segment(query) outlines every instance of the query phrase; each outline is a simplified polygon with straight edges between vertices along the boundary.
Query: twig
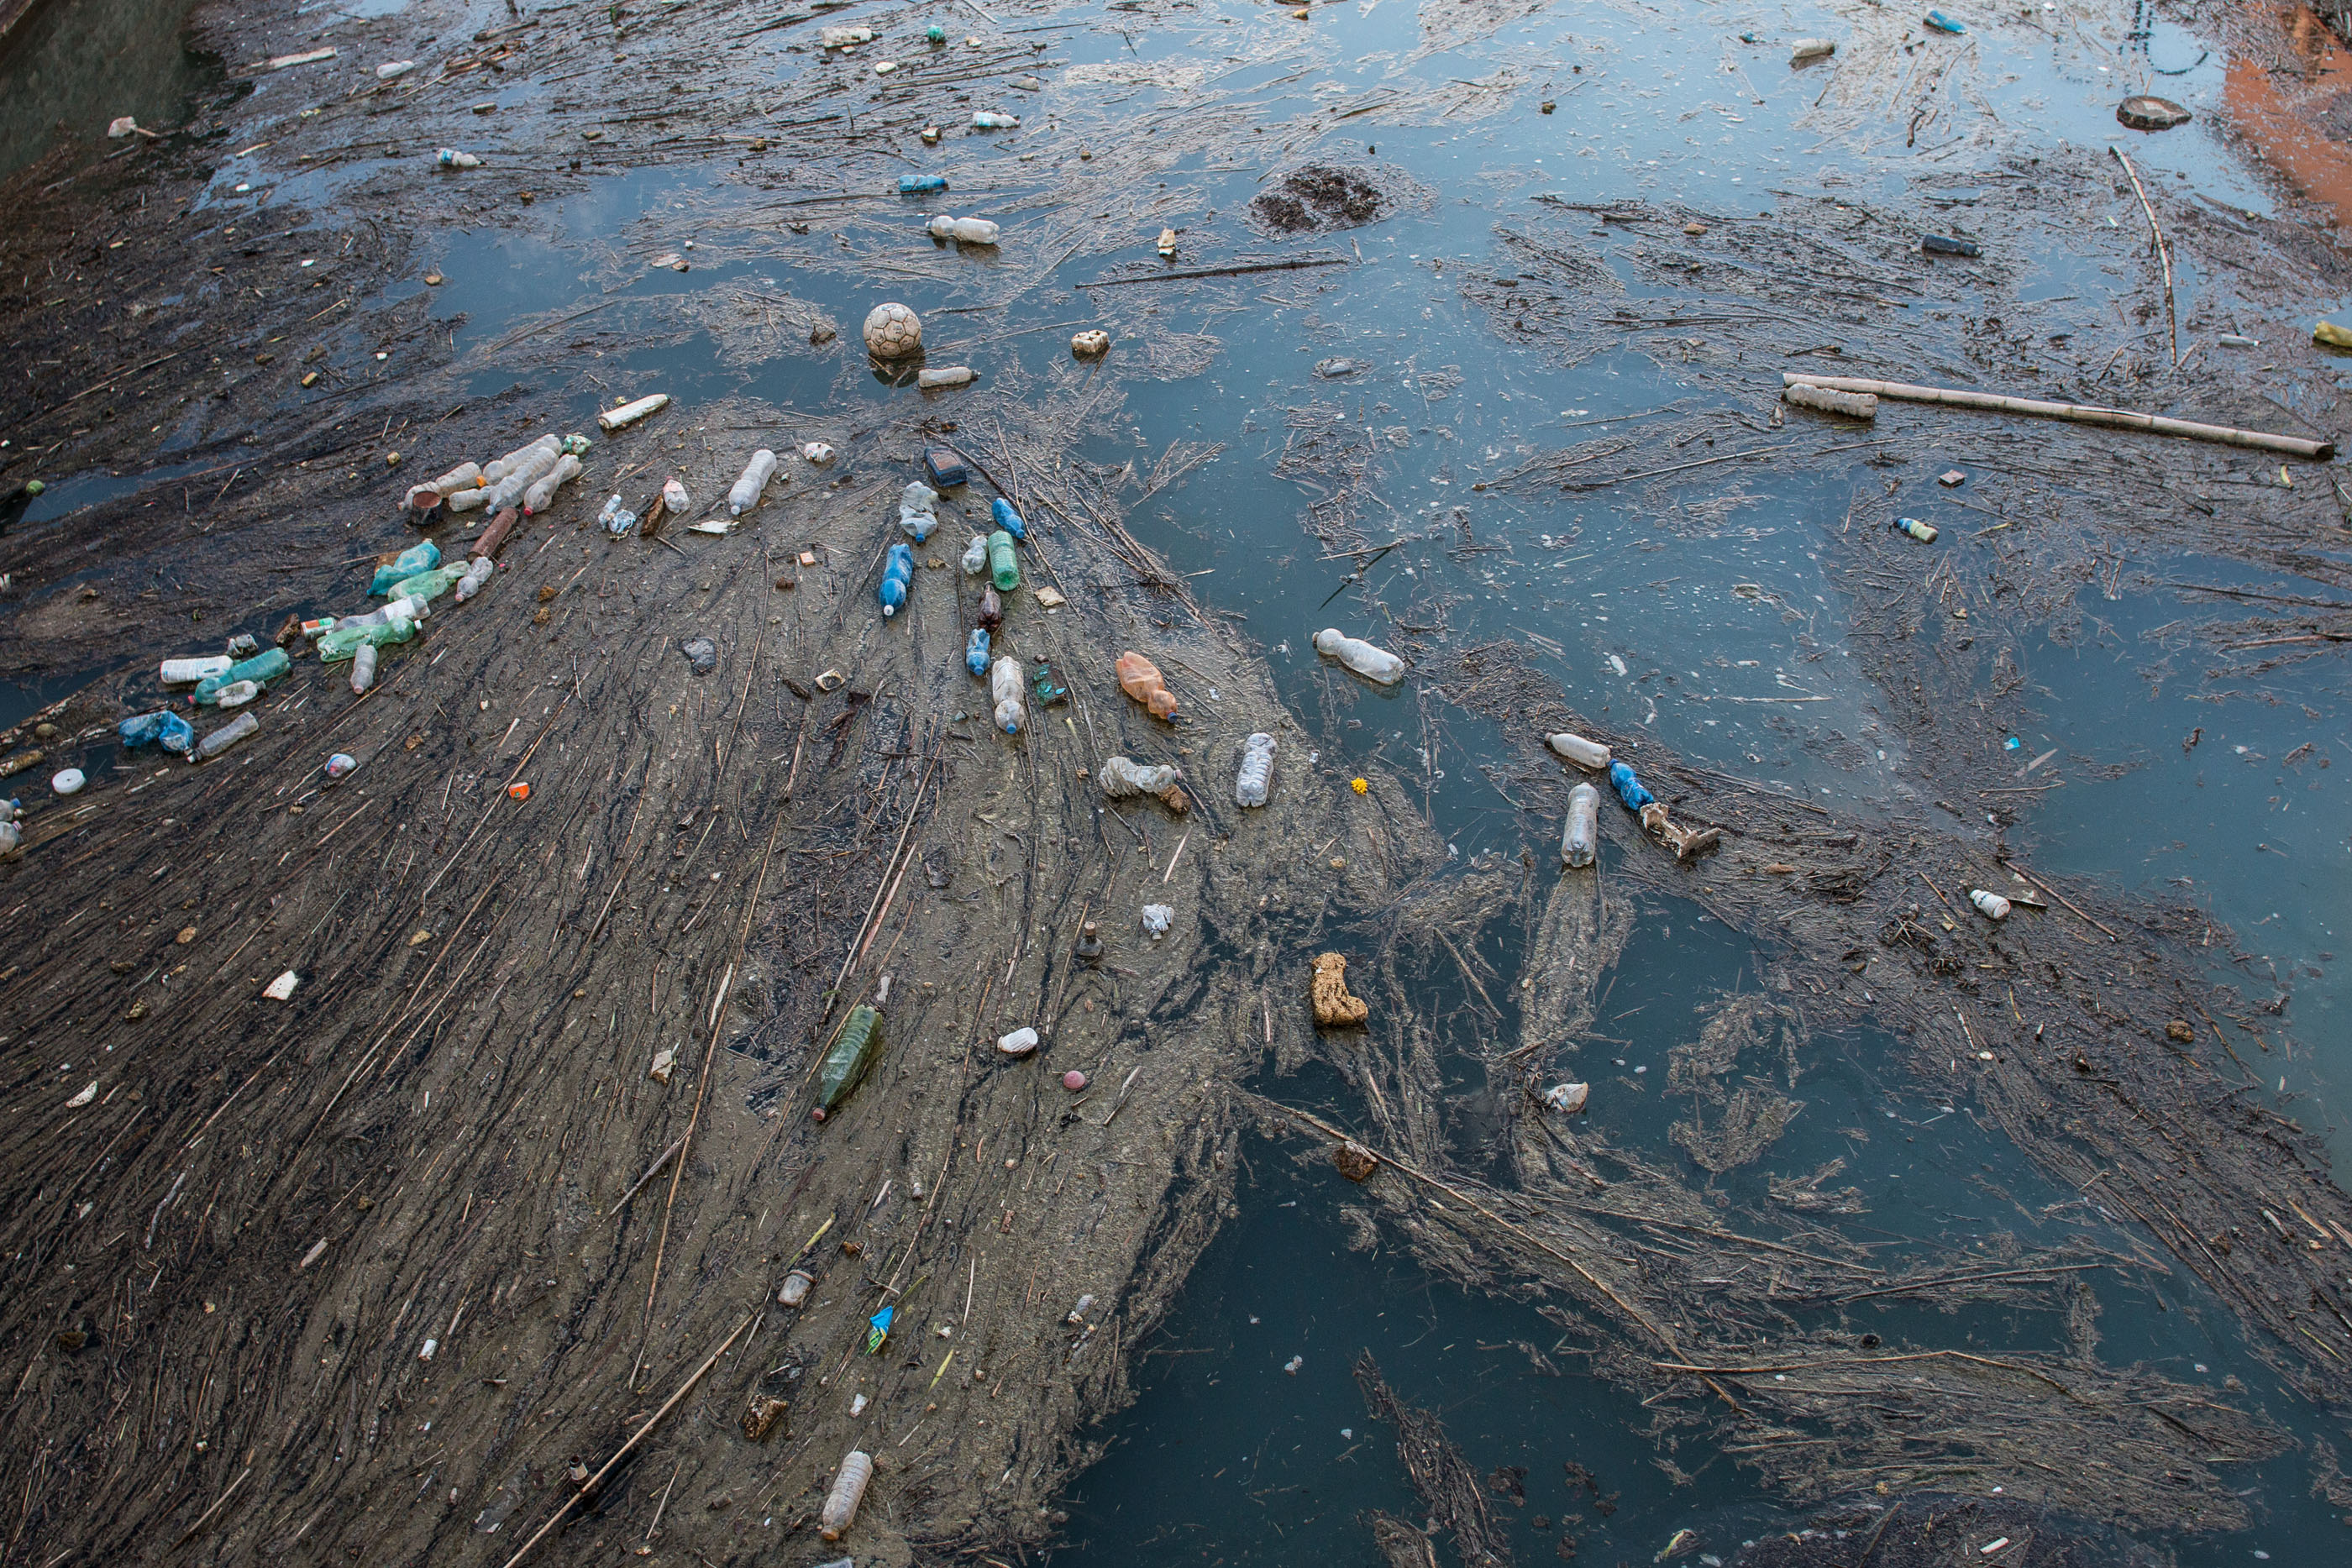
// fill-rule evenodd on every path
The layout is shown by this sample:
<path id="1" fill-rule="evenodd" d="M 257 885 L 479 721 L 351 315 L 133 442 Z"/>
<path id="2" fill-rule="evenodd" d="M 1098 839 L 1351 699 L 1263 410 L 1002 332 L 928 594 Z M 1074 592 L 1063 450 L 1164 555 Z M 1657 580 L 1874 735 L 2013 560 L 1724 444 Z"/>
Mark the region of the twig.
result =
<path id="1" fill-rule="evenodd" d="M 2269 450 L 2326 462 L 2335 455 L 2335 444 L 2096 406 L 2063 403 L 1995 394 L 1852 377 L 1823 376 L 1784 371 L 1784 385 L 1809 384 L 1822 389 L 1870 393 L 1884 398 L 2059 419 L 2080 423 L 2183 437 L 2253 449 Z"/>
<path id="2" fill-rule="evenodd" d="M 175 1544 L 175 1548 L 184 1545 L 197 1534 L 252 1472 L 252 1466 L 247 1466 L 222 1494 L 188 1530 Z"/>
<path id="3" fill-rule="evenodd" d="M 2161 260 L 2165 284 L 2165 303 L 2174 369 L 2178 370 L 2182 362 L 2178 332 L 2173 270 L 2169 248 L 2135 167 L 2119 147 L 2110 144 L 2109 152 L 2124 167 L 2150 225 L 2154 246 Z"/>
<path id="4" fill-rule="evenodd" d="M 2117 942 L 2124 941 L 2120 935 L 2088 915 L 2052 886 L 2004 859 L 2000 862 L 2056 899 L 2068 909 Z"/>
<path id="5" fill-rule="evenodd" d="M 1077 288 L 1097 288 L 1195 278 L 1227 277 L 1266 272 L 1350 265 L 1350 259 L 1346 257 L 1300 258 L 1206 268 L 1173 270 L 1133 277 L 1093 280 L 1072 285 Z"/>
<path id="6" fill-rule="evenodd" d="M 684 1141 L 682 1136 L 666 1149 L 608 1212 L 607 1218 L 613 1218 L 659 1172 L 674 1155 L 679 1152 Z"/>

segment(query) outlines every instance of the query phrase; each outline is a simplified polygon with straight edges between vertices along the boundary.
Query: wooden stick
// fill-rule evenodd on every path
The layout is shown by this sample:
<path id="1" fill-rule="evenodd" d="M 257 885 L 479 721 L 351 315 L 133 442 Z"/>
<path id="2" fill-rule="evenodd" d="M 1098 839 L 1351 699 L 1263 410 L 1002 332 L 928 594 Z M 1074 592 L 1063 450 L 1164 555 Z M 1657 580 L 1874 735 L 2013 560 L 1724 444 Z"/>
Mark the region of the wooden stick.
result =
<path id="1" fill-rule="evenodd" d="M 1094 280 L 1073 285 L 1076 289 L 1108 287 L 1193 278 L 1215 277 L 1352 264 L 1345 257 L 1291 259 L 1207 268 L 1173 270 L 1132 277 Z"/>
<path id="2" fill-rule="evenodd" d="M 251 1473 L 253 1468 L 248 1465 L 223 1493 L 188 1530 L 175 1545 L 184 1545 L 196 1535 Z"/>
<path id="3" fill-rule="evenodd" d="M 2124 167 L 2151 227 L 2154 246 L 2161 260 L 2165 284 L 2165 302 L 2174 369 L 2179 369 L 2182 362 L 2178 332 L 2173 270 L 2169 249 L 2135 167 L 2119 147 L 2110 144 L 2109 152 Z"/>
<path id="4" fill-rule="evenodd" d="M 613 1218 L 665 1166 L 671 1157 L 678 1152 L 685 1140 L 681 1137 L 667 1148 L 608 1212 L 607 1218 Z"/>
<path id="5" fill-rule="evenodd" d="M 2004 859 L 1999 862 L 2026 879 L 2029 883 L 2055 898 L 2068 909 L 2117 942 L 2124 941 L 2120 935 L 2088 915 L 2052 886 Z"/>
<path id="6" fill-rule="evenodd" d="M 688 1395 L 751 1325 L 756 1315 L 748 1312 L 730 1335 L 680 1386 L 582 1487 L 564 1501 L 564 1505 L 509 1559 L 503 1568 L 515 1568 L 541 1540 L 553 1531 L 570 1513 L 572 1508 L 622 1462 Z"/>
<path id="7" fill-rule="evenodd" d="M 2213 442 L 2235 446 L 2274 451 L 2320 461 L 2333 459 L 2336 444 L 2209 424 L 2135 412 L 1853 377 L 1822 376 L 1789 371 L 1783 373 L 1784 385 L 1807 384 L 1824 389 L 1871 393 L 1884 398 L 2002 412 Z"/>

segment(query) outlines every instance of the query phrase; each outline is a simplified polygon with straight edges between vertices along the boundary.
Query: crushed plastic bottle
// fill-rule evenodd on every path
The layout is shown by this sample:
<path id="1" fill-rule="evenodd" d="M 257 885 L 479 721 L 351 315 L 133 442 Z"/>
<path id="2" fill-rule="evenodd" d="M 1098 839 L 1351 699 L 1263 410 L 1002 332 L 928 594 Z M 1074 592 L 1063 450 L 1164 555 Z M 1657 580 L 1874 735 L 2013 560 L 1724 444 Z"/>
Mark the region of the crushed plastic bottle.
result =
<path id="1" fill-rule="evenodd" d="M 121 743 L 125 748 L 135 748 L 152 743 L 160 745 L 166 751 L 184 755 L 194 744 L 194 729 L 184 718 L 168 709 L 159 709 L 121 721 L 118 727 Z"/>
<path id="2" fill-rule="evenodd" d="M 199 683 L 192 698 L 198 706 L 213 706 L 225 687 L 242 682 L 254 682 L 257 686 L 284 674 L 290 667 L 290 659 L 284 650 L 273 647 L 252 658 L 232 664 L 227 669 Z"/>
<path id="3" fill-rule="evenodd" d="M 1181 782 L 1181 771 L 1171 764 L 1141 765 L 1123 756 L 1114 756 L 1105 759 L 1097 772 L 1097 782 L 1104 795 L 1111 799 L 1124 799 L 1140 795 L 1162 796 Z"/>
<path id="4" fill-rule="evenodd" d="M 2012 903 L 2005 897 L 1983 889 L 1972 889 L 1969 895 L 1970 902 L 1979 911 L 1996 922 L 2006 920 L 2011 912 Z"/>
<path id="5" fill-rule="evenodd" d="M 358 760 L 350 754 L 338 752 L 331 755 L 324 767 L 324 774 L 329 781 L 339 781 L 355 770 L 358 766 Z"/>
<path id="6" fill-rule="evenodd" d="M 1121 688 L 1130 698 L 1144 705 L 1154 716 L 1165 720 L 1172 718 L 1178 708 L 1177 699 L 1166 687 L 1161 673 L 1151 661 L 1129 650 L 1123 651 L 1117 660 L 1115 669 Z"/>
<path id="7" fill-rule="evenodd" d="M 1560 852 L 1563 863 L 1571 868 L 1582 868 L 1593 864 L 1597 852 L 1598 828 L 1597 824 L 1598 791 L 1591 783 L 1579 783 L 1571 789 Z"/>
<path id="8" fill-rule="evenodd" d="M 889 547 L 878 592 L 885 618 L 891 618 L 906 601 L 913 568 L 912 549 L 902 543 L 895 543 Z"/>
<path id="9" fill-rule="evenodd" d="M 967 575 L 978 576 L 989 569 L 989 551 L 987 538 L 979 535 L 972 535 L 961 559 L 961 568 Z"/>
<path id="10" fill-rule="evenodd" d="M 928 222 L 927 230 L 934 238 L 953 240 L 961 245 L 993 246 L 998 244 L 1001 232 L 1000 225 L 994 222 L 971 217 L 957 218 L 947 214 L 938 214 Z"/>
<path id="11" fill-rule="evenodd" d="M 826 1542 L 837 1542 L 851 1528 L 874 1469 L 871 1457 L 862 1451 L 852 1450 L 843 1460 L 819 1516 L 820 1534 Z"/>
<path id="12" fill-rule="evenodd" d="M 1544 1096 L 1545 1104 L 1553 1111 L 1566 1114 L 1579 1113 L 1584 1110 L 1589 1100 L 1590 1085 L 1580 1082 L 1562 1082 L 1552 1087 Z"/>
<path id="13" fill-rule="evenodd" d="M 730 516 L 740 517 L 758 505 L 770 480 L 777 470 L 778 458 L 771 449 L 760 448 L 754 452 L 739 478 L 730 488 L 727 499 Z"/>
<path id="14" fill-rule="evenodd" d="M 812 466 L 824 466 L 831 462 L 835 455 L 835 449 L 829 444 L 819 442 L 805 444 L 802 450 L 803 456 Z"/>
<path id="15" fill-rule="evenodd" d="M 1643 808 L 1654 803 L 1654 796 L 1642 785 L 1632 768 L 1622 760 L 1611 764 L 1608 774 L 1609 782 L 1627 810 L 1638 812 Z"/>
<path id="16" fill-rule="evenodd" d="M 375 643 L 362 643 L 354 650 L 350 682 L 351 688 L 355 695 L 363 695 L 373 685 L 378 667 L 379 649 Z"/>
<path id="17" fill-rule="evenodd" d="M 918 371 L 916 381 L 918 388 L 923 390 L 933 390 L 967 385 L 976 381 L 976 371 L 965 365 L 933 369 L 928 368 Z"/>
<path id="18" fill-rule="evenodd" d="M 235 661 L 225 655 L 205 655 L 162 660 L 158 678 L 164 685 L 184 685 L 196 683 L 226 671 Z"/>
<path id="19" fill-rule="evenodd" d="M 429 539 L 421 541 L 378 565 L 368 591 L 371 596 L 384 596 L 390 594 L 401 580 L 440 565 L 442 558 L 438 546 Z"/>
<path id="20" fill-rule="evenodd" d="M 1140 913 L 1142 928 L 1156 940 L 1167 934 L 1171 929 L 1173 912 L 1172 905 L 1148 904 L 1142 906 Z"/>
<path id="21" fill-rule="evenodd" d="M 1021 122 L 1019 117 L 999 111 L 983 110 L 975 112 L 971 120 L 972 128 L 978 130 L 1006 130 L 1018 128 Z"/>
<path id="22" fill-rule="evenodd" d="M 318 651 L 322 663 L 333 663 L 355 657 L 360 647 L 378 647 L 412 641 L 416 634 L 416 621 L 408 617 L 396 617 L 386 621 L 360 624 L 340 625 L 319 641 Z"/>
<path id="23" fill-rule="evenodd" d="M 486 556 L 478 556 L 470 563 L 456 586 L 455 598 L 459 602 L 465 602 L 479 592 L 491 580 L 495 570 L 495 563 Z"/>
<path id="24" fill-rule="evenodd" d="M 482 484 L 486 486 L 495 486 L 513 472 L 538 451 L 546 450 L 556 455 L 562 455 L 563 444 L 562 439 L 551 433 L 541 436 L 493 461 L 482 470 Z"/>
<path id="25" fill-rule="evenodd" d="M 1358 674 L 1378 684 L 1391 685 L 1401 680 L 1406 671 L 1403 659 L 1366 641 L 1346 635 L 1332 627 L 1316 632 L 1312 643 L 1319 653 L 1334 658 Z"/>
<path id="26" fill-rule="evenodd" d="M 997 528 L 1010 534 L 1014 539 L 1025 542 L 1027 535 L 1025 522 L 1012 504 L 1005 497 L 998 497 L 992 501 L 992 517 Z"/>
<path id="27" fill-rule="evenodd" d="M 1904 517 L 1896 518 L 1892 527 L 1893 530 L 1906 535 L 1920 543 L 1933 543 L 1938 536 L 1938 530 L 1932 525 L 1916 518 Z"/>
<path id="28" fill-rule="evenodd" d="M 1021 580 L 1013 539 L 1010 533 L 1000 529 L 990 536 L 987 541 L 990 567 L 993 586 L 1002 592 L 1012 592 L 1020 586 Z"/>
<path id="29" fill-rule="evenodd" d="M 900 176 L 898 184 L 899 194 L 917 194 L 944 192 L 950 187 L 946 176 L 933 173 L 929 174 L 908 174 Z"/>
<path id="30" fill-rule="evenodd" d="M 1019 734 L 1025 723 L 1022 673 L 1019 663 L 1010 656 L 999 656 L 991 666 L 990 679 L 994 724 L 1007 735 Z"/>
<path id="31" fill-rule="evenodd" d="M 886 975 L 878 984 L 875 1002 L 854 1007 L 821 1063 L 818 1100 L 812 1115 L 822 1123 L 856 1088 L 883 1048 L 882 1005 L 887 1002 L 890 978 Z"/>
<path id="32" fill-rule="evenodd" d="M 992 632 L 1000 628 L 1003 619 L 1002 600 L 995 587 L 992 584 L 983 589 L 975 617 L 977 625 Z"/>
<path id="33" fill-rule="evenodd" d="M 692 509 L 690 494 L 678 477 L 673 475 L 666 479 L 662 487 L 661 497 L 666 515 L 682 517 Z"/>
<path id="34" fill-rule="evenodd" d="M 480 166 L 481 160 L 475 155 L 457 149 L 444 147 L 437 150 L 436 157 L 438 167 L 452 169 L 473 169 Z"/>
<path id="35" fill-rule="evenodd" d="M 934 507 L 939 498 L 938 493 L 919 481 L 908 483 L 903 491 L 899 506 L 899 526 L 918 543 L 923 543 L 939 524 Z"/>
<path id="36" fill-rule="evenodd" d="M 598 521 L 610 535 L 617 538 L 625 537 L 635 529 L 638 519 L 635 513 L 626 509 L 622 496 L 614 494 L 600 511 Z"/>
<path id="37" fill-rule="evenodd" d="M 1276 737 L 1269 732 L 1255 732 L 1246 738 L 1235 786 L 1234 796 L 1237 805 L 1246 808 L 1264 807 L 1268 801 L 1276 747 Z"/>
<path id="38" fill-rule="evenodd" d="M 1589 770 L 1601 772 L 1610 766 L 1612 755 L 1607 746 L 1568 732 L 1557 732 L 1546 736 L 1547 744 L 1556 754 Z"/>
<path id="39" fill-rule="evenodd" d="M 230 682 L 213 693 L 212 705 L 223 708 L 233 708 L 247 705 L 261 695 L 262 687 L 257 682 L 247 679 Z"/>
<path id="40" fill-rule="evenodd" d="M 257 638 L 250 632 L 240 632 L 229 637 L 224 649 L 232 659 L 243 659 L 251 657 L 259 651 L 259 643 Z"/>
<path id="41" fill-rule="evenodd" d="M 990 649 L 990 632 L 985 628 L 975 627 L 969 635 L 965 661 L 968 669 L 974 677 L 984 678 L 988 675 L 991 659 Z"/>
<path id="42" fill-rule="evenodd" d="M 583 466 L 579 458 L 567 454 L 558 457 L 549 471 L 530 483 L 520 498 L 523 514 L 534 516 L 546 510 L 560 487 L 581 473 Z"/>
<path id="43" fill-rule="evenodd" d="M 394 595 L 427 603 L 453 589 L 471 569 L 463 563 L 444 565 L 404 580 L 394 586 Z"/>
<path id="44" fill-rule="evenodd" d="M 205 736 L 192 751 L 192 759 L 197 762 L 206 761 L 219 755 L 247 737 L 257 732 L 259 726 L 257 718 L 250 711 L 238 715 L 235 719 Z"/>

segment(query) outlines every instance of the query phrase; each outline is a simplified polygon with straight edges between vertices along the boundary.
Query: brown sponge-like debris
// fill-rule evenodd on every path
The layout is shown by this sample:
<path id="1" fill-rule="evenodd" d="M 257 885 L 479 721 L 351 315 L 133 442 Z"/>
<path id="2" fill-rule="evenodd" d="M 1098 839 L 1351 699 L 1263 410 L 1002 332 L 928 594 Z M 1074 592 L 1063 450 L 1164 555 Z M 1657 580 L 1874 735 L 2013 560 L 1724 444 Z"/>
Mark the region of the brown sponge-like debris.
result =
<path id="1" fill-rule="evenodd" d="M 1314 958 L 1312 1000 L 1317 1023 L 1321 1026 L 1359 1026 L 1366 1020 L 1368 1009 L 1365 1002 L 1349 993 L 1345 980 L 1346 956 L 1336 953 L 1326 953 Z"/>

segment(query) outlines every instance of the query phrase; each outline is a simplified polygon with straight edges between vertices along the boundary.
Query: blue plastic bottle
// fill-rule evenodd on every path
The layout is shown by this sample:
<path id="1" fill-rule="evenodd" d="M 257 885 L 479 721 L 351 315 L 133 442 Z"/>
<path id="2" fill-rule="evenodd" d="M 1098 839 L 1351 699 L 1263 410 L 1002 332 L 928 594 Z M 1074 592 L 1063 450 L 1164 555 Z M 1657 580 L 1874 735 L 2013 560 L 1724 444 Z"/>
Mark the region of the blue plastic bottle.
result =
<path id="1" fill-rule="evenodd" d="M 122 721 L 118 728 L 121 743 L 128 749 L 157 742 L 164 750 L 184 755 L 194 746 L 194 735 L 192 725 L 176 714 L 166 709 L 154 711 Z"/>
<path id="2" fill-rule="evenodd" d="M 983 628 L 974 628 L 969 635 L 966 658 L 967 667 L 975 677 L 985 678 L 988 673 L 991 658 L 989 632 Z"/>
<path id="3" fill-rule="evenodd" d="M 1017 540 L 1025 542 L 1026 537 L 1025 522 L 1007 499 L 1000 497 L 992 501 L 992 517 L 998 528 L 1009 533 Z"/>
<path id="4" fill-rule="evenodd" d="M 906 601 L 913 568 L 912 549 L 902 543 L 890 546 L 879 589 L 879 596 L 885 618 L 892 617 Z"/>
<path id="5" fill-rule="evenodd" d="M 914 194 L 943 192 L 948 189 L 948 182 L 945 176 L 938 174 L 909 174 L 899 177 L 898 190 L 901 194 Z"/>
<path id="6" fill-rule="evenodd" d="M 442 557 L 437 546 L 428 538 L 403 551 L 390 562 L 377 567 L 369 591 L 372 596 L 381 596 L 389 592 L 394 586 L 404 580 L 440 566 Z"/>
<path id="7" fill-rule="evenodd" d="M 1614 761 L 1611 766 L 1608 776 L 1610 782 L 1626 809 L 1636 812 L 1654 802 L 1654 796 L 1641 784 L 1632 768 L 1622 761 Z"/>

